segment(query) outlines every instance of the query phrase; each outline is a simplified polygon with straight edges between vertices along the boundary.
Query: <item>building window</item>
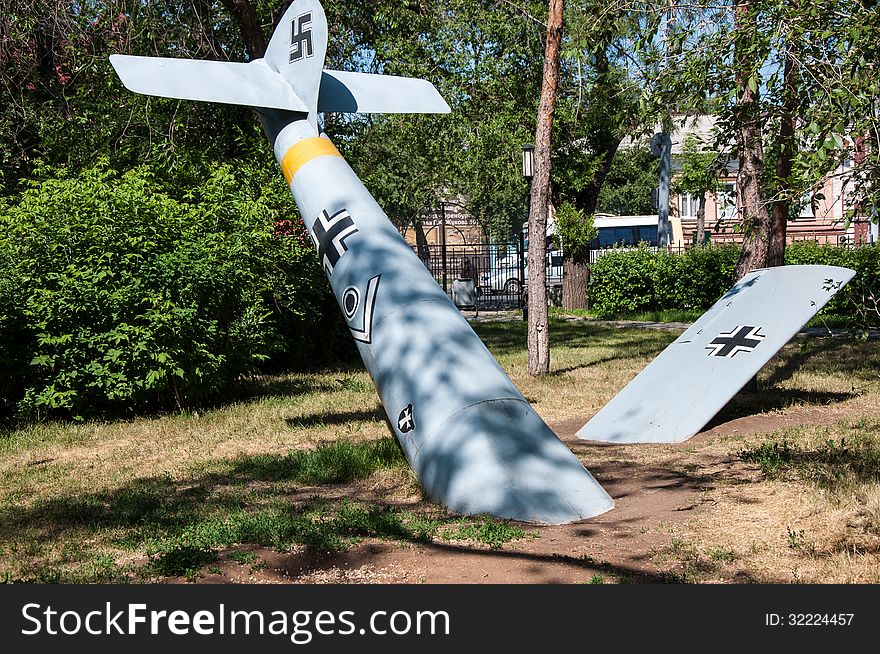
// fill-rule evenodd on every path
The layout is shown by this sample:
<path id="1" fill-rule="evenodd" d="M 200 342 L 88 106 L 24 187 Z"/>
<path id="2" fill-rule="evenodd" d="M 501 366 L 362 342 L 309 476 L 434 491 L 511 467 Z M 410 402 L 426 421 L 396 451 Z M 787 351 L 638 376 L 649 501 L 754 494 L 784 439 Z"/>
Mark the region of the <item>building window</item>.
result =
<path id="1" fill-rule="evenodd" d="M 718 219 L 730 220 L 735 219 L 737 215 L 737 195 L 735 182 L 725 182 L 723 190 L 718 192 Z"/>
<path id="2" fill-rule="evenodd" d="M 699 209 L 699 196 L 695 194 L 687 193 L 680 194 L 680 201 L 679 216 L 683 219 L 696 219 Z"/>
<path id="3" fill-rule="evenodd" d="M 814 218 L 813 203 L 813 192 L 807 192 L 802 195 L 799 200 L 799 217 L 804 218 Z"/>

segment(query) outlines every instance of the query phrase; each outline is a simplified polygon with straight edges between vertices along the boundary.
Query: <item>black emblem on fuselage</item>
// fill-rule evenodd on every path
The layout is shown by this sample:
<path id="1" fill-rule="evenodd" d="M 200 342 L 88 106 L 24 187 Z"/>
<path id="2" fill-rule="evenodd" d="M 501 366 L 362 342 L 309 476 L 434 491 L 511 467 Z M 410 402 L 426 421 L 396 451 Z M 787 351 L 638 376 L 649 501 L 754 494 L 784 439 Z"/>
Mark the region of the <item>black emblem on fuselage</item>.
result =
<path id="1" fill-rule="evenodd" d="M 705 349 L 710 350 L 709 356 L 714 356 L 730 358 L 741 352 L 750 352 L 756 348 L 766 336 L 760 333 L 761 328 L 752 326 L 737 326 L 728 333 L 721 333 L 707 345 Z"/>
<path id="2" fill-rule="evenodd" d="M 310 11 L 294 18 L 291 27 L 291 36 L 289 56 L 289 63 L 294 63 L 306 57 L 312 57 L 314 53 L 313 49 L 311 25 L 312 15 Z"/>
<path id="3" fill-rule="evenodd" d="M 400 413 L 398 419 L 398 427 L 401 433 L 407 433 L 413 430 L 415 426 L 413 415 L 413 406 L 410 402 Z"/>
<path id="4" fill-rule="evenodd" d="M 372 340 L 372 325 L 378 288 L 381 275 L 376 275 L 368 281 L 366 289 L 361 322 L 361 326 L 356 326 L 351 323 L 360 305 L 360 291 L 355 287 L 348 287 L 344 292 L 342 298 L 342 307 L 348 322 L 348 327 L 354 339 L 363 343 L 370 344 Z"/>
<path id="5" fill-rule="evenodd" d="M 345 240 L 357 232 L 359 232 L 347 210 L 343 209 L 329 217 L 327 211 L 322 211 L 317 218 L 310 233 L 313 241 L 318 251 L 318 256 L 329 276 L 333 274 L 333 270 L 340 258 L 349 250 Z"/>

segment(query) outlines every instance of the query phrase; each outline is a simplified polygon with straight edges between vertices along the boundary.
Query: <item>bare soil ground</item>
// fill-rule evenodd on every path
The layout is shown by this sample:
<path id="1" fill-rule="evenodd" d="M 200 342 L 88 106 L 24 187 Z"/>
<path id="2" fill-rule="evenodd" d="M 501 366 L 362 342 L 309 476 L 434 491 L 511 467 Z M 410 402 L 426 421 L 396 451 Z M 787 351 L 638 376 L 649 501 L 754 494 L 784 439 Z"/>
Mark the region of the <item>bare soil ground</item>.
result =
<path id="1" fill-rule="evenodd" d="M 478 332 L 538 412 L 613 497 L 617 507 L 602 516 L 566 526 L 517 525 L 527 533 L 495 547 L 462 537 L 461 520 L 424 499 L 410 469 L 401 463 L 373 469 L 349 483 L 300 481 L 291 477 L 289 453 L 312 452 L 324 444 L 377 442 L 389 436 L 381 406 L 365 370 L 334 370 L 256 379 L 252 397 L 200 413 L 101 423 L 29 425 L 0 438 L 0 580 L 47 581 L 209 583 L 880 583 L 880 341 L 807 337 L 790 342 L 758 375 L 762 391 L 739 393 L 701 433 L 677 445 L 614 445 L 580 441 L 574 433 L 676 336 L 665 329 L 624 329 L 567 321 L 554 323 L 553 372 L 539 379 L 528 376 L 522 322 L 480 322 Z M 312 542 L 295 537 L 276 547 L 256 545 L 280 541 L 242 531 L 234 538 L 216 533 L 231 515 L 260 515 L 277 534 L 308 515 L 337 541 L 325 547 L 286 544 Z M 348 502 L 443 524 L 424 537 L 389 524 L 382 528 L 337 526 L 333 516 Z M 210 547 L 209 560 L 182 561 L 185 576 L 170 577 L 153 565 L 158 551 L 198 555 Z"/>
<path id="2" fill-rule="evenodd" d="M 345 552 L 318 556 L 304 551 L 285 553 L 259 548 L 246 548 L 263 563 L 255 568 L 241 565 L 223 554 L 218 562 L 219 574 L 206 574 L 199 583 L 670 583 L 694 581 L 725 582 L 776 582 L 801 581 L 789 565 L 763 570 L 750 560 L 762 547 L 751 542 L 751 552 L 737 550 L 737 546 L 707 543 L 700 534 L 724 506 L 729 490 L 749 486 L 735 501 L 750 505 L 760 504 L 760 493 L 770 491 L 757 468 L 719 450 L 719 444 L 805 424 L 830 427 L 846 417 L 848 407 L 838 405 L 825 407 L 801 406 L 783 412 L 718 419 L 688 442 L 675 445 L 610 445 L 580 441 L 574 434 L 590 416 L 570 418 L 550 424 L 556 433 L 576 453 L 615 500 L 615 509 L 596 518 L 564 526 L 522 525 L 532 536 L 495 549 L 472 543 L 403 544 L 370 538 Z M 406 504 L 415 509 L 419 498 L 410 498 Z M 862 580 L 876 581 L 876 571 Z M 779 542 L 788 532 L 774 534 Z M 794 488 L 792 495 L 805 491 Z"/>

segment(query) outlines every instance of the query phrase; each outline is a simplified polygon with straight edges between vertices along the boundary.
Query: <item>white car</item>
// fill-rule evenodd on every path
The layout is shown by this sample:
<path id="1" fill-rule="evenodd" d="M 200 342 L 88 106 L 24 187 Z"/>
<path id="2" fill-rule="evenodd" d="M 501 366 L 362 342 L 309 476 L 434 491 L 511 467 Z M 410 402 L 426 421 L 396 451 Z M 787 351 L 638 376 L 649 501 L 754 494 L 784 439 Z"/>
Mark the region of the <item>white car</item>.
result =
<path id="1" fill-rule="evenodd" d="M 509 260 L 505 259 L 500 261 L 498 266 L 480 275 L 478 293 L 501 293 L 513 295 L 519 293 L 521 284 L 520 269 L 516 257 Z M 562 284 L 563 256 L 561 251 L 552 251 L 547 253 L 546 276 L 548 285 Z M 528 277 L 528 265 L 527 260 L 523 271 L 527 283 Z"/>

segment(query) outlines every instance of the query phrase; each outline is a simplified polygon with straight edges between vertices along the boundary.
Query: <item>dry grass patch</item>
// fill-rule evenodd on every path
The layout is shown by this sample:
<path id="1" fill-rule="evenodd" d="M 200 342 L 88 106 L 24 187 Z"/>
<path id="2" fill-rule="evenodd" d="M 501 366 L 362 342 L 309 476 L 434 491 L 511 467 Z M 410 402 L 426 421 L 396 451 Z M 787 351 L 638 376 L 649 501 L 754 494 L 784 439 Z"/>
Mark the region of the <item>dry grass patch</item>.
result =
<path id="1" fill-rule="evenodd" d="M 343 549 L 363 538 L 404 544 L 463 538 L 490 547 L 529 532 L 495 520 L 464 521 L 425 501 L 391 434 L 368 374 L 358 369 L 264 377 L 244 383 L 240 402 L 195 413 L 100 423 L 27 425 L 0 435 L 0 580 L 116 582 L 151 580 L 170 574 L 195 577 L 226 562 L 225 553 L 251 548 L 284 552 Z M 880 513 L 880 478 L 871 474 L 878 422 L 849 420 L 826 428 L 791 425 L 792 430 L 758 435 L 722 434 L 676 446 L 608 447 L 572 446 L 590 470 L 606 470 L 610 483 L 644 469 L 699 490 L 701 498 L 689 521 L 669 526 L 646 520 L 645 529 L 666 539 L 651 553 L 670 581 L 777 580 L 825 581 L 880 580 L 877 542 Z M 526 373 L 525 326 L 522 322 L 482 323 L 475 327 L 537 411 L 549 422 L 590 417 L 675 337 L 677 332 L 606 328 L 586 323 L 553 321 L 553 374 L 536 380 Z M 722 412 L 720 420 L 775 415 L 822 425 L 849 415 L 872 415 L 871 407 L 880 407 L 880 343 L 827 342 L 789 345 L 760 375 L 762 392 L 740 395 Z M 779 475 L 739 456 L 744 451 L 783 440 L 798 451 Z M 832 451 L 827 441 L 847 444 Z"/>

